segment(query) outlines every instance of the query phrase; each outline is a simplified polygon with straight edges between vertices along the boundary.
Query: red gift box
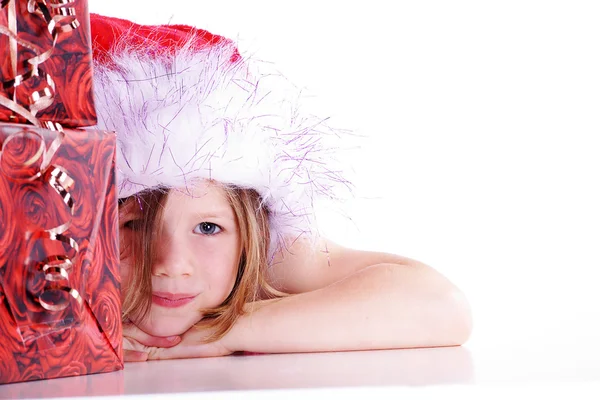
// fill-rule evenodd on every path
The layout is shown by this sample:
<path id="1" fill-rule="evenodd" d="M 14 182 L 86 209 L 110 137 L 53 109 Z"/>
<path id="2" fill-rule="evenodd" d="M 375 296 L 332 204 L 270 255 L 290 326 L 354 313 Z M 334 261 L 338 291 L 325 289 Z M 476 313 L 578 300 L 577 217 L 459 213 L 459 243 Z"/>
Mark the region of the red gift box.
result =
<path id="1" fill-rule="evenodd" d="M 115 162 L 116 137 L 114 133 L 89 130 L 67 130 L 59 132 L 26 125 L 0 124 L 0 338 L 0 383 L 24 381 L 113 371 L 123 369 L 121 312 Z"/>
<path id="2" fill-rule="evenodd" d="M 41 0 L 36 1 L 18 0 L 3 0 L 0 12 L 0 121 L 15 123 L 24 123 L 31 119 L 25 118 L 23 110 L 15 110 L 15 103 L 29 110 L 31 103 L 38 101 L 38 105 L 41 109 L 32 114 L 39 120 L 57 122 L 67 127 L 82 127 L 95 125 L 97 121 L 93 98 L 92 77 L 92 60 L 88 6 L 86 0 Z M 18 76 L 25 79 L 20 83 Z M 35 59 L 40 55 L 44 57 Z M 17 82 L 12 81 L 17 77 Z"/>

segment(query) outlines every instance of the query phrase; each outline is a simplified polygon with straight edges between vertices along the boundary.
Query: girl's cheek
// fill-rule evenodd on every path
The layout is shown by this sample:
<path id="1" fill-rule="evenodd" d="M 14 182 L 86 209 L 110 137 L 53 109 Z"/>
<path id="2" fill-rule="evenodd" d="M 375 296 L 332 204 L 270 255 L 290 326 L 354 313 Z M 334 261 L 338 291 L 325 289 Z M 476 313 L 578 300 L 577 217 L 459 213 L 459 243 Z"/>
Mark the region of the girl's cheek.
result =
<path id="1" fill-rule="evenodd" d="M 219 286 L 223 292 L 222 295 L 224 296 L 223 300 L 229 296 L 233 289 L 235 285 L 236 278 L 238 273 L 239 260 L 232 260 L 228 259 L 223 261 L 222 265 L 227 266 L 221 270 L 221 272 L 217 279 L 219 280 Z"/>

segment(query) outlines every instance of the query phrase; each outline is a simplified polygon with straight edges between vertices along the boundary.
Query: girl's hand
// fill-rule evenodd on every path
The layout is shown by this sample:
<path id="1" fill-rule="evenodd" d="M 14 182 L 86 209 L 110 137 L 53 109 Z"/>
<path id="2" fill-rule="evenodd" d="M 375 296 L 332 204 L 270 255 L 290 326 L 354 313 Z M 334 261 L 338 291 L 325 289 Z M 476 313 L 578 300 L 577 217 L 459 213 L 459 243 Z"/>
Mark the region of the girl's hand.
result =
<path id="1" fill-rule="evenodd" d="M 205 329 L 193 327 L 182 335 L 182 339 L 177 345 L 167 348 L 165 346 L 149 348 L 146 360 L 172 359 L 185 358 L 216 357 L 230 355 L 235 351 L 228 342 L 228 333 L 222 339 L 209 343 L 202 343 L 203 339 L 208 336 L 209 332 Z"/>
<path id="2" fill-rule="evenodd" d="M 181 336 L 161 337 L 151 336 L 140 329 L 132 323 L 123 323 L 123 330 L 124 362 L 135 362 L 146 361 L 149 359 L 149 355 L 152 349 L 163 348 L 168 348 L 177 345 L 181 340 Z"/>

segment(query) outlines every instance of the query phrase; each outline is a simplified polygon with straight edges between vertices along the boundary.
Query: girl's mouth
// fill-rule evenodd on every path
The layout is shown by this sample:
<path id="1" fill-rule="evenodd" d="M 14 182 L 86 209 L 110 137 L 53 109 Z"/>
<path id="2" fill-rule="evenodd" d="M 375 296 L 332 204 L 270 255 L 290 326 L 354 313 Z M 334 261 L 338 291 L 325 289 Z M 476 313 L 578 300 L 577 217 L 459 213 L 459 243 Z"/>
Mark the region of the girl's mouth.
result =
<path id="1" fill-rule="evenodd" d="M 174 308 L 183 306 L 193 301 L 197 295 L 191 294 L 177 294 L 162 292 L 153 292 L 152 296 L 152 300 L 153 304 L 164 307 L 170 308 Z"/>

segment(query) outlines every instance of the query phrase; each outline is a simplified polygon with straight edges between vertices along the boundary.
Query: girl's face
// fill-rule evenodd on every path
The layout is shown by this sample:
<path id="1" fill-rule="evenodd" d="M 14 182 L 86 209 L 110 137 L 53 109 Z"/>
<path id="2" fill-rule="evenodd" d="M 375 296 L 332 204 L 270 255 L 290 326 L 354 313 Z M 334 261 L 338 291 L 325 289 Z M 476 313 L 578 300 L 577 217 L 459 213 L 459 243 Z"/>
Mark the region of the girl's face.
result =
<path id="1" fill-rule="evenodd" d="M 168 194 L 160 223 L 162 227 L 159 243 L 155 243 L 157 256 L 152 265 L 152 303 L 148 317 L 140 321 L 132 321 L 141 329 L 147 333 L 156 336 L 168 336 L 182 334 L 203 317 L 200 309 L 217 307 L 228 297 L 235 283 L 240 257 L 240 235 L 234 212 L 221 188 L 207 183 L 203 183 L 195 187 L 192 196 L 173 191 Z M 121 240 L 127 245 L 136 236 L 135 219 L 141 217 L 139 207 L 129 207 L 120 223 Z M 131 266 L 131 260 L 125 255 L 121 262 L 123 292 L 128 291 Z"/>

